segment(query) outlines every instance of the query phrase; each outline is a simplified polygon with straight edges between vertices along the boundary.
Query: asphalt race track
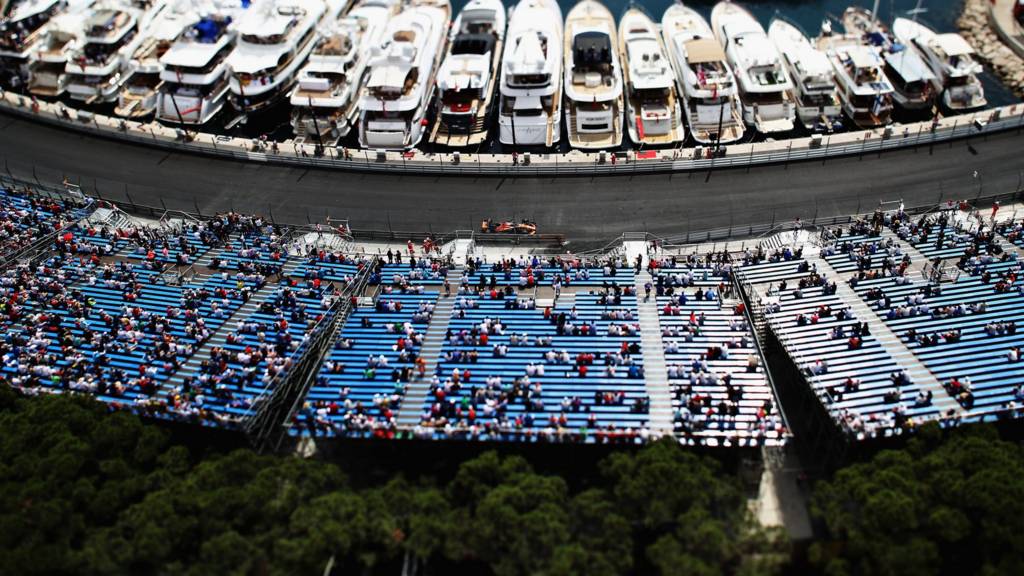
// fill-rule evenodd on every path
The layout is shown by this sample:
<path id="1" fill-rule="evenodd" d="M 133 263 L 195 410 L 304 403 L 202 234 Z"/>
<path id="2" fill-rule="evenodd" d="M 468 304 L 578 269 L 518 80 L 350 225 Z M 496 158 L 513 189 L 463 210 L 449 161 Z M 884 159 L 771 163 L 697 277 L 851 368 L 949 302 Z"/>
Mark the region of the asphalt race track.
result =
<path id="1" fill-rule="evenodd" d="M 562 233 L 572 242 L 609 241 L 623 232 L 647 231 L 660 235 L 794 219 L 832 216 L 870 210 L 880 201 L 902 200 L 910 206 L 1019 190 L 1024 169 L 1024 137 L 1019 129 L 945 144 L 822 161 L 661 175 L 540 178 L 448 177 L 367 174 L 230 161 L 168 151 L 84 135 L 0 114 L 0 164 L 11 175 L 57 185 L 65 176 L 106 198 L 171 209 L 208 213 L 231 210 L 271 214 L 276 221 L 294 223 L 325 221 L 325 217 L 348 218 L 355 229 L 444 232 L 459 229 L 477 229 L 482 218 L 531 218 L 543 233 Z"/>

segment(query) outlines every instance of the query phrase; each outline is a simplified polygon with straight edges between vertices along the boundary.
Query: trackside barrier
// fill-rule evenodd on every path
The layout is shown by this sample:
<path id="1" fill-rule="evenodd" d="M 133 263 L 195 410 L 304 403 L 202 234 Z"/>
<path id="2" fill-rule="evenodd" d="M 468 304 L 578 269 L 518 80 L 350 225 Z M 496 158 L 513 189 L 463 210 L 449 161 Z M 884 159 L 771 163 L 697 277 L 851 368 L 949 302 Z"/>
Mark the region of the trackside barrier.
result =
<path id="1" fill-rule="evenodd" d="M 734 226 L 711 229 L 687 230 L 686 234 L 671 236 L 661 236 L 650 233 L 636 233 L 631 239 L 657 243 L 659 247 L 681 253 L 688 251 L 695 253 L 708 251 L 707 245 L 711 242 L 710 252 L 729 249 L 733 253 L 741 253 L 747 247 L 754 249 L 767 243 L 779 234 L 793 229 L 795 222 L 788 220 L 763 224 Z M 203 221 L 212 214 L 191 213 L 106 198 L 87 190 L 40 184 L 0 174 L 0 186 L 47 197 L 80 201 L 84 197 L 87 202 L 99 201 L 97 207 L 108 206 L 130 213 L 163 221 L 172 216 L 188 220 Z M 345 219 L 346 225 L 346 237 L 354 241 L 406 241 L 421 242 L 428 237 L 440 244 L 459 238 L 459 231 L 431 233 L 418 231 L 359 229 L 349 227 Z M 973 198 L 957 199 L 952 195 L 946 199 L 941 192 L 937 202 L 903 208 L 908 215 L 921 215 L 949 207 L 952 200 L 959 204 L 966 203 L 977 210 L 997 202 L 1004 204 L 1024 200 L 1024 182 L 1016 190 Z M 529 245 L 537 248 L 562 249 L 566 247 L 565 238 L 558 234 L 541 234 L 533 236 L 473 233 L 473 243 L 499 245 Z M 859 210 L 855 213 L 841 216 L 815 217 L 801 224 L 806 231 L 823 230 L 831 226 L 847 225 L 861 218 L 868 218 L 874 213 Z M 589 248 L 573 250 L 574 255 L 608 254 L 617 249 L 625 238 L 624 233 Z M 276 222 L 292 229 L 296 236 L 309 233 L 336 233 L 336 229 L 325 229 L 309 223 L 302 224 Z M 745 242 L 739 250 L 728 244 L 736 241 Z"/>
<path id="2" fill-rule="evenodd" d="M 601 163 L 601 153 L 570 152 L 531 155 L 530 163 L 518 162 L 512 154 L 449 154 L 328 148 L 318 153 L 315 146 L 294 141 L 270 142 L 174 129 L 155 123 L 139 123 L 73 109 L 62 104 L 38 101 L 19 94 L 4 91 L 0 97 L 0 111 L 86 133 L 177 151 L 184 151 L 237 160 L 354 171 L 446 175 L 553 176 L 655 173 L 707 170 L 719 168 L 785 163 L 844 156 L 871 154 L 895 149 L 940 143 L 1024 127 L 1024 103 L 979 112 L 878 129 L 723 147 L 721 156 L 708 158 L 697 149 L 683 148 L 658 151 L 650 158 L 641 158 L 633 151 L 625 153 L 625 160 L 617 163 Z"/>

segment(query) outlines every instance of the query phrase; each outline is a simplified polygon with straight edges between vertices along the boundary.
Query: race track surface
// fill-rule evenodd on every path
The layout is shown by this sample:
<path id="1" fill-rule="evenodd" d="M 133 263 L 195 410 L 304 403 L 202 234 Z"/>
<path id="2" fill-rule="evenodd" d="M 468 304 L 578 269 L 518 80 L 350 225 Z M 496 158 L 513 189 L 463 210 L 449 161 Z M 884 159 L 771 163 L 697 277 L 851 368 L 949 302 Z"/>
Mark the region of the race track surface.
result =
<path id="1" fill-rule="evenodd" d="M 65 176 L 108 198 L 173 209 L 204 213 L 232 210 L 271 214 L 278 222 L 299 223 L 324 221 L 325 217 L 348 218 L 355 229 L 446 232 L 458 229 L 477 229 L 482 218 L 529 218 L 537 221 L 540 232 L 564 234 L 569 241 L 588 243 L 613 239 L 621 233 L 646 231 L 660 235 L 794 219 L 842 215 L 871 209 L 881 201 L 902 200 L 909 206 L 1018 190 L 1024 168 L 1024 136 L 1017 130 L 946 144 L 822 161 L 662 175 L 540 178 L 448 177 L 367 174 L 230 161 L 168 151 L 83 135 L 0 114 L 0 164 L 13 176 L 56 184 Z"/>

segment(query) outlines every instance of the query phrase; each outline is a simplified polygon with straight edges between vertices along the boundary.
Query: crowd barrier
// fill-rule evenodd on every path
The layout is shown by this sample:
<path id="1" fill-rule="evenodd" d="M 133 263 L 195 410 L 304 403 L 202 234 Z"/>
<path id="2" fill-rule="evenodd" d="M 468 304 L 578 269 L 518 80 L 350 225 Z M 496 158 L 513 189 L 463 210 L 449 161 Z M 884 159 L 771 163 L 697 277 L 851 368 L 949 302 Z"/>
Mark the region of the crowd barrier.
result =
<path id="1" fill-rule="evenodd" d="M 0 110 L 35 120 L 85 133 L 177 151 L 184 151 L 236 160 L 355 171 L 444 175 L 535 176 L 654 173 L 696 171 L 720 168 L 783 163 L 874 153 L 901 148 L 935 144 L 1024 127 L 1024 103 L 960 115 L 870 130 L 725 146 L 715 155 L 710 147 L 682 148 L 642 152 L 590 153 L 579 152 L 536 154 L 495 154 L 400 152 L 326 147 L 318 152 L 317 146 L 293 141 L 273 142 L 194 132 L 168 127 L 155 122 L 140 123 L 75 109 L 62 104 L 39 101 L 19 94 L 5 92 L 0 95 Z"/>

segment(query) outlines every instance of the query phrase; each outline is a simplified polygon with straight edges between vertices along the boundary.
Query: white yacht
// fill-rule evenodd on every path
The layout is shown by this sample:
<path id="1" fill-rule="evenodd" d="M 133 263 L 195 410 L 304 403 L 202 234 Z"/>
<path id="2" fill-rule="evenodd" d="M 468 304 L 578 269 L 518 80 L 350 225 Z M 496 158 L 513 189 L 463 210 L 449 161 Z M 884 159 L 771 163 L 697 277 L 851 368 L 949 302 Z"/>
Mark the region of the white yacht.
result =
<path id="1" fill-rule="evenodd" d="M 623 77 L 625 89 L 626 123 L 630 140 L 636 145 L 662 146 L 680 144 L 686 138 L 679 97 L 676 90 L 675 75 L 657 26 L 643 10 L 634 7 L 626 11 L 621 20 L 618 33 L 620 59 L 623 63 Z"/>
<path id="2" fill-rule="evenodd" d="M 199 20 L 199 15 L 191 3 L 179 1 L 163 9 L 141 33 L 143 37 L 142 43 L 132 56 L 132 72 L 123 82 L 118 98 L 118 104 L 114 111 L 117 116 L 134 119 L 140 119 L 152 117 L 156 109 L 161 80 L 162 65 L 160 60 L 184 31 Z"/>
<path id="3" fill-rule="evenodd" d="M 795 105 L 792 94 L 792 85 L 782 64 L 780 55 L 765 33 L 764 29 L 746 9 L 730 1 L 723 1 L 718 3 L 712 11 L 711 24 L 717 38 L 725 50 L 728 62 L 736 76 L 744 121 L 763 134 L 785 133 L 794 129 Z"/>
<path id="4" fill-rule="evenodd" d="M 389 20 L 396 14 L 399 5 L 398 0 L 361 0 L 343 17 L 333 19 L 323 28 L 307 64 L 299 71 L 298 84 L 290 96 L 293 131 L 297 142 L 311 142 L 322 145 L 333 145 L 350 132 L 358 112 L 359 93 L 364 81 L 372 47 L 379 45 Z"/>
<path id="5" fill-rule="evenodd" d="M 939 88 L 937 78 L 918 53 L 904 45 L 896 43 L 884 25 L 877 21 L 870 10 L 858 7 L 850 7 L 844 12 L 842 20 L 845 31 L 850 34 L 859 36 L 863 42 L 877 50 L 884 60 L 883 69 L 894 89 L 893 98 L 896 106 L 909 111 L 930 110 L 934 104 Z"/>
<path id="6" fill-rule="evenodd" d="M 662 34 L 675 74 L 678 90 L 683 99 L 683 108 L 692 138 L 699 144 L 727 144 L 741 140 L 745 131 L 735 78 L 727 62 L 725 53 L 705 19 L 693 9 L 677 3 L 668 8 L 662 18 Z"/>
<path id="7" fill-rule="evenodd" d="M 942 103 L 948 110 L 960 112 L 984 107 L 987 103 L 982 85 L 977 76 L 983 71 L 982 65 L 974 58 L 975 51 L 960 34 L 952 33 L 937 34 L 926 26 L 918 22 L 903 18 L 897 18 L 893 25 L 893 34 L 898 41 L 917 50 L 927 63 L 941 85 L 942 91 Z"/>
<path id="8" fill-rule="evenodd" d="M 501 95 L 499 114 L 499 139 L 502 144 L 550 147 L 560 141 L 562 74 L 562 41 L 563 23 L 562 14 L 556 0 L 520 0 L 514 9 L 510 18 L 503 58 L 500 89 Z"/>
<path id="9" fill-rule="evenodd" d="M 0 19 L 0 85 L 7 89 L 21 92 L 28 80 L 30 63 L 34 45 L 41 39 L 47 25 L 53 17 L 63 10 L 65 4 L 64 0 L 22 0 L 8 7 L 4 14 Z"/>
<path id="10" fill-rule="evenodd" d="M 499 61 L 506 30 L 506 13 L 501 0 L 471 0 L 461 11 L 452 28 L 447 52 L 437 78 L 438 97 L 437 102 L 437 114 L 430 137 L 431 142 L 453 147 L 462 147 L 480 144 L 486 139 L 488 132 L 488 120 L 497 81 Z"/>
<path id="11" fill-rule="evenodd" d="M 573 148 L 593 150 L 615 148 L 621 145 L 623 134 L 623 85 L 617 45 L 615 19 L 605 6 L 596 0 L 581 0 L 567 14 L 564 42 L 564 74 L 565 114 L 568 142 Z"/>
<path id="12" fill-rule="evenodd" d="M 227 59 L 234 46 L 236 31 L 233 22 L 238 8 L 218 10 L 204 15 L 199 21 L 187 28 L 160 58 L 162 69 L 160 73 L 161 84 L 158 93 L 156 111 L 157 120 L 168 123 L 190 126 L 206 124 L 221 111 L 226 101 L 229 88 L 229 70 Z"/>
<path id="13" fill-rule="evenodd" d="M 321 0 L 264 0 L 251 6 L 239 20 L 237 45 L 226 61 L 231 70 L 229 100 L 233 108 L 244 115 L 264 111 L 272 107 L 288 95 L 296 82 L 298 70 L 310 54 L 315 44 L 317 26 L 327 10 L 327 5 Z"/>
<path id="14" fill-rule="evenodd" d="M 864 44 L 858 36 L 853 34 L 835 34 L 830 23 L 827 19 L 822 25 L 822 33 L 816 41 L 817 48 L 825 52 L 834 70 L 840 100 L 845 114 L 859 128 L 867 129 L 885 125 L 890 122 L 893 109 L 892 96 L 894 90 L 882 69 L 883 63 L 881 57 L 875 49 Z"/>
<path id="15" fill-rule="evenodd" d="M 780 52 L 793 86 L 794 95 L 797 103 L 797 117 L 806 129 L 815 132 L 825 132 L 830 133 L 842 127 L 842 110 L 839 100 L 833 70 L 826 54 L 813 46 L 805 34 L 795 25 L 781 18 L 775 17 L 769 25 L 768 35 Z"/>
<path id="16" fill-rule="evenodd" d="M 62 96 L 65 92 L 68 76 L 66 72 L 69 55 L 77 49 L 83 39 L 91 0 L 81 2 L 69 3 L 67 10 L 54 16 L 44 28 L 38 40 L 32 45 L 30 62 L 28 66 L 28 92 L 35 97 L 51 99 Z"/>
<path id="17" fill-rule="evenodd" d="M 389 22 L 381 43 L 370 50 L 369 75 L 360 100 L 359 140 L 361 147 L 376 149 L 411 149 L 419 143 L 428 123 L 426 117 L 435 85 L 435 76 L 443 56 L 447 30 L 450 22 L 450 6 L 447 0 L 414 0 L 407 8 Z"/>
<path id="18" fill-rule="evenodd" d="M 154 14 L 161 12 L 167 5 L 161 1 L 145 10 L 136 5 L 112 0 L 104 0 L 92 8 L 87 17 L 84 35 L 80 45 L 68 58 L 65 70 L 67 76 L 66 91 L 70 98 L 90 105 L 116 102 L 122 82 L 134 71 L 131 57 L 142 43 L 145 37 L 139 32 L 148 25 Z"/>

